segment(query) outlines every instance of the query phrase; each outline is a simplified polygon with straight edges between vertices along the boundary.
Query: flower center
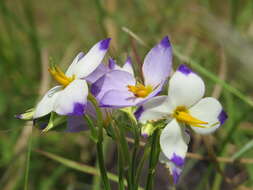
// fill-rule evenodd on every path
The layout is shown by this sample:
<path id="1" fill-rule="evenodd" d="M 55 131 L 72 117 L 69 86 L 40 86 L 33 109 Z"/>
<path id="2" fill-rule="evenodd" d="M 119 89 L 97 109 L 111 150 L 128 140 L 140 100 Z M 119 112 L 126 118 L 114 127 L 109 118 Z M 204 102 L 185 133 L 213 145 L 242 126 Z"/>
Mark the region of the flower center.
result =
<path id="1" fill-rule="evenodd" d="M 129 91 L 131 92 L 137 97 L 145 98 L 147 96 L 151 93 L 153 89 L 152 90 L 152 86 L 149 85 L 145 86 L 143 84 L 137 83 L 135 86 L 131 85 L 129 85 L 127 86 Z"/>
<path id="2" fill-rule="evenodd" d="M 189 112 L 185 106 L 178 106 L 175 110 L 173 114 L 173 117 L 179 122 L 190 125 L 195 127 L 199 127 L 204 128 L 203 124 L 208 124 L 208 122 L 202 121 L 190 115 Z"/>
<path id="3" fill-rule="evenodd" d="M 68 77 L 61 71 L 59 67 L 55 66 L 52 67 L 48 69 L 49 71 L 53 77 L 57 82 L 65 87 L 69 85 L 75 78 L 75 75 L 71 76 L 73 77 Z"/>

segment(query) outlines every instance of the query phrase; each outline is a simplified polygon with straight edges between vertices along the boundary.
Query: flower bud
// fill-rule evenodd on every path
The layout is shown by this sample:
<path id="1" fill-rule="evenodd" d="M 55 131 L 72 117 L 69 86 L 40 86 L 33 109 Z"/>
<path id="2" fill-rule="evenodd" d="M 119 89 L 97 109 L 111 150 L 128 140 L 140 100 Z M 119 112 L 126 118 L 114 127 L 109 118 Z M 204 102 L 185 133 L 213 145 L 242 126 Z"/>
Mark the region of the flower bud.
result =
<path id="1" fill-rule="evenodd" d="M 142 126 L 141 131 L 141 135 L 145 138 L 146 138 L 152 135 L 154 131 L 156 128 L 152 123 L 146 123 L 146 124 Z"/>
<path id="2" fill-rule="evenodd" d="M 34 112 L 34 108 L 32 108 L 28 110 L 21 114 L 17 114 L 14 116 L 18 119 L 25 120 L 32 120 L 33 118 Z"/>

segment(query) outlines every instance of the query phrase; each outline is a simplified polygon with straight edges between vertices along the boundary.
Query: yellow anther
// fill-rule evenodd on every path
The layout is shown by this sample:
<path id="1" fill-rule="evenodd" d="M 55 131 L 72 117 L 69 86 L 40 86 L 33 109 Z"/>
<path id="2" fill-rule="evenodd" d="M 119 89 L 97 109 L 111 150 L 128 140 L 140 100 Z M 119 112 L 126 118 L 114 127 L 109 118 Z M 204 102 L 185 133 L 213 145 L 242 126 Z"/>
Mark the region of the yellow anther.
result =
<path id="1" fill-rule="evenodd" d="M 148 85 L 149 86 L 144 86 L 143 84 L 137 83 L 135 86 L 131 85 L 129 85 L 127 86 L 129 91 L 133 93 L 136 97 L 141 97 L 143 98 L 147 96 L 151 93 L 153 89 L 152 90 L 152 86 Z"/>
<path id="2" fill-rule="evenodd" d="M 48 69 L 51 74 L 53 77 L 57 82 L 65 87 L 69 85 L 75 78 L 75 75 L 71 76 L 73 77 L 68 77 L 61 71 L 59 67 L 53 66 L 55 67 L 52 67 Z"/>
<path id="3" fill-rule="evenodd" d="M 180 107 L 177 107 L 173 114 L 173 117 L 179 122 L 180 122 L 196 127 L 205 128 L 204 124 L 208 124 L 208 122 L 202 121 L 190 115 L 187 109 L 183 106 L 178 106 Z"/>

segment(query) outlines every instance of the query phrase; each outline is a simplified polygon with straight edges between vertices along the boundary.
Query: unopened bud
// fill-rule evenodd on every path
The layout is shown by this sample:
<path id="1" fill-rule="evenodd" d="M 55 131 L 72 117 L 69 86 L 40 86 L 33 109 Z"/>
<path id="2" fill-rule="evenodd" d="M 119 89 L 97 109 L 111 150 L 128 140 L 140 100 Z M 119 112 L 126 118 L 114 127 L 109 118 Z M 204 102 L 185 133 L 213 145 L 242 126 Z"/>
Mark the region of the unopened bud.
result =
<path id="1" fill-rule="evenodd" d="M 21 114 L 17 114 L 14 116 L 18 119 L 25 120 L 32 120 L 33 118 L 34 112 L 34 108 L 32 108 L 28 110 Z"/>
<path id="2" fill-rule="evenodd" d="M 154 125 L 150 123 L 146 123 L 146 124 L 142 126 L 141 131 L 141 135 L 145 138 L 146 138 L 152 135 L 155 129 L 156 129 Z"/>

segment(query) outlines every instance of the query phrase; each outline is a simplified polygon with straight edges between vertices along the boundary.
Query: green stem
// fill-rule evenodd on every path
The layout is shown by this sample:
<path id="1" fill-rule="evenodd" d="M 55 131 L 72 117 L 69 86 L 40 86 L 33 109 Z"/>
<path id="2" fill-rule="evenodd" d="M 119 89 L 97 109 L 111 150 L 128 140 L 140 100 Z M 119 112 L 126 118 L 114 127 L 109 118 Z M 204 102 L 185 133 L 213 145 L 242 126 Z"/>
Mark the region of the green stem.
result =
<path id="1" fill-rule="evenodd" d="M 101 174 L 101 175 L 105 190 L 109 190 L 111 189 L 107 174 L 104 162 L 103 147 L 103 116 L 101 111 L 98 105 L 96 100 L 93 96 L 89 94 L 88 98 L 92 103 L 96 110 L 97 117 L 98 133 L 98 140 L 96 144 L 97 151 L 98 157 L 98 161 L 99 167 Z"/>
<path id="2" fill-rule="evenodd" d="M 153 186 L 153 181 L 155 172 L 155 168 L 158 161 L 159 153 L 160 152 L 158 144 L 159 136 L 159 130 L 155 130 L 151 138 L 151 151 L 150 155 L 149 168 L 148 175 L 146 183 L 146 190 L 152 190 Z"/>
<path id="3" fill-rule="evenodd" d="M 108 178 L 106 170 L 104 163 L 103 148 L 103 146 L 102 141 L 98 141 L 97 146 L 98 161 L 101 174 L 102 179 L 105 189 L 106 190 L 110 190 L 111 188 L 110 189 L 110 184 Z"/>

